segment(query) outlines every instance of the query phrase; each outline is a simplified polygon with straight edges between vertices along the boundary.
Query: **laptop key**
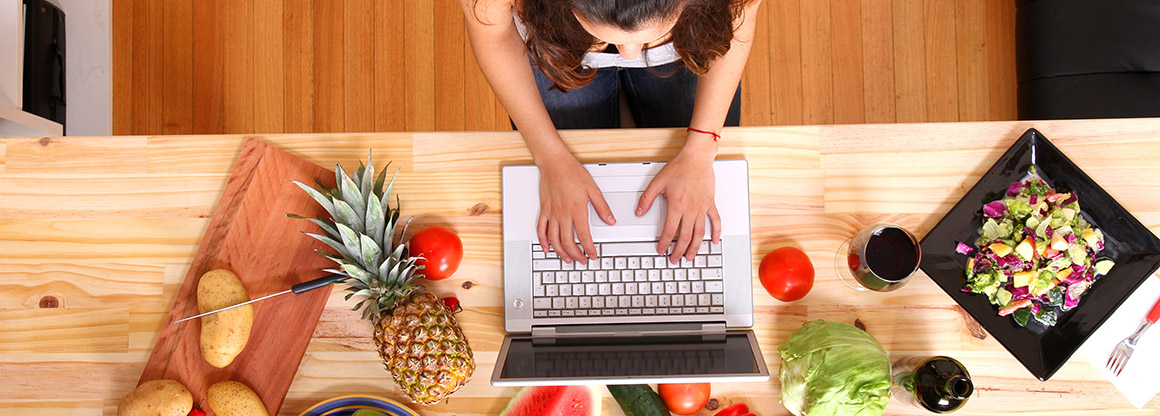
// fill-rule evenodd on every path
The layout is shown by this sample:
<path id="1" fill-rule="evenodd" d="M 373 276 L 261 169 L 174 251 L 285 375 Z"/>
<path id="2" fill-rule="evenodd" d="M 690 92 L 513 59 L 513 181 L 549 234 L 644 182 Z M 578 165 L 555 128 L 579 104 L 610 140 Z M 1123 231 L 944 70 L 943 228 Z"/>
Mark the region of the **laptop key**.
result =
<path id="1" fill-rule="evenodd" d="M 708 281 L 704 282 L 705 284 L 705 291 L 711 293 L 723 293 L 723 282 L 718 280 Z"/>
<path id="2" fill-rule="evenodd" d="M 581 276 L 581 272 L 577 271 L 572 271 L 568 272 L 568 283 L 580 283 L 582 279 Z"/>
<path id="3" fill-rule="evenodd" d="M 704 294 L 704 293 L 698 295 L 698 305 L 703 306 L 709 306 L 711 301 L 711 299 L 710 294 Z"/>
<path id="4" fill-rule="evenodd" d="M 617 308 L 619 309 L 615 309 L 615 314 L 618 316 L 627 316 L 628 314 L 628 309 L 626 308 Z"/>
<path id="5" fill-rule="evenodd" d="M 634 273 L 634 280 L 637 282 L 643 282 L 648 280 L 648 271 L 644 270 L 635 270 Z"/>
<path id="6" fill-rule="evenodd" d="M 604 307 L 604 302 L 605 298 L 603 297 L 597 296 L 599 297 L 593 297 L 592 300 L 592 308 L 597 309 L 599 309 Z M 595 315 L 593 316 L 599 316 L 597 315 L 599 314 Z"/>
<path id="7" fill-rule="evenodd" d="M 710 313 L 724 313 L 724 310 L 723 306 L 712 306 L 708 309 L 710 309 Z"/>
<path id="8" fill-rule="evenodd" d="M 701 269 L 700 276 L 702 280 L 722 280 L 722 269 L 718 268 Z"/>
<path id="9" fill-rule="evenodd" d="M 534 317 L 547 317 L 547 311 L 545 310 L 536 310 L 532 313 Z"/>
<path id="10" fill-rule="evenodd" d="M 581 309 L 575 311 L 575 316 L 580 317 L 584 317 L 588 315 L 588 314 L 587 310 Z"/>
<path id="11" fill-rule="evenodd" d="M 693 281 L 695 282 L 691 282 L 691 292 L 694 293 L 703 293 L 705 292 L 704 287 L 704 282 L 698 281 Z"/>
<path id="12" fill-rule="evenodd" d="M 638 295 L 636 296 L 632 296 L 631 303 L 632 307 L 637 308 L 643 307 L 644 305 L 644 296 L 642 295 Z"/>
<path id="13" fill-rule="evenodd" d="M 561 264 L 561 268 L 560 270 L 570 271 L 574 270 L 574 264 L 576 264 L 575 260 L 574 262 L 562 262 Z"/>
<path id="14" fill-rule="evenodd" d="M 602 311 L 602 315 L 605 316 L 610 316 L 614 315 L 614 310 L 612 309 L 603 309 Z"/>
<path id="15" fill-rule="evenodd" d="M 688 272 L 688 280 L 692 281 L 695 280 L 700 280 L 701 278 L 700 273 L 700 269 L 689 269 Z"/>
<path id="16" fill-rule="evenodd" d="M 545 289 L 544 286 L 540 285 L 535 285 L 533 288 L 533 295 L 536 297 L 540 297 L 545 296 L 544 291 L 545 293 Z"/>
<path id="17" fill-rule="evenodd" d="M 648 281 L 653 282 L 659 282 L 661 279 L 660 274 L 660 270 L 656 270 L 654 269 L 652 270 L 648 270 Z"/>
<path id="18" fill-rule="evenodd" d="M 603 270 L 599 270 L 601 271 L 596 271 L 594 275 L 595 281 L 595 282 L 599 283 L 603 283 L 608 281 L 608 272 Z"/>
<path id="19" fill-rule="evenodd" d="M 682 313 L 685 314 L 692 314 L 696 313 L 696 308 L 694 307 L 685 307 L 682 309 Z"/>
<path id="20" fill-rule="evenodd" d="M 677 292 L 678 287 L 677 282 L 664 282 L 664 288 L 663 293 L 670 294 L 676 294 Z"/>
<path id="21" fill-rule="evenodd" d="M 695 267 L 702 268 L 707 267 L 707 259 L 705 255 L 699 255 L 694 257 L 694 265 Z"/>
<path id="22" fill-rule="evenodd" d="M 709 307 L 697 307 L 695 313 L 700 314 L 705 314 L 709 313 Z"/>
<path id="23" fill-rule="evenodd" d="M 613 269 L 614 261 L 612 258 L 607 257 L 603 257 L 599 259 L 600 263 L 601 269 L 608 270 Z"/>
<path id="24" fill-rule="evenodd" d="M 565 299 L 560 297 L 556 297 L 558 298 L 552 298 L 552 309 L 564 309 L 565 301 Z"/>
<path id="25" fill-rule="evenodd" d="M 683 269 L 678 269 L 674 271 L 674 280 L 679 281 L 683 281 L 687 280 L 687 270 Z"/>
<path id="26" fill-rule="evenodd" d="M 557 296 L 558 294 L 558 286 L 554 285 L 546 285 L 545 288 L 545 295 L 551 297 Z"/>
<path id="27" fill-rule="evenodd" d="M 606 256 L 637 256 L 648 255 L 655 256 L 657 253 L 657 243 L 653 242 L 621 242 L 617 243 L 602 243 L 602 253 Z"/>
<path id="28" fill-rule="evenodd" d="M 715 293 L 711 295 L 711 301 L 712 305 L 723 305 L 723 294 L 717 293 Z"/>
<path id="29" fill-rule="evenodd" d="M 685 295 L 684 296 L 684 306 L 687 307 L 692 306 L 696 306 L 697 302 L 697 295 L 693 294 L 687 294 Z"/>
<path id="30" fill-rule="evenodd" d="M 659 269 L 666 269 L 668 265 L 667 257 L 659 256 L 661 257 L 654 257 L 653 263 L 653 267 Z"/>
<path id="31" fill-rule="evenodd" d="M 646 308 L 641 310 L 642 315 L 655 315 L 656 313 L 656 309 L 654 308 Z"/>
<path id="32" fill-rule="evenodd" d="M 662 296 L 658 296 L 657 302 L 658 306 L 662 307 L 666 307 L 670 306 L 670 296 L 666 295 L 660 295 Z"/>
<path id="33" fill-rule="evenodd" d="M 678 293 L 690 293 L 691 291 L 690 282 L 684 281 L 680 282 L 677 282 Z"/>
<path id="34" fill-rule="evenodd" d="M 665 292 L 665 285 L 666 283 L 658 282 L 653 282 L 651 285 L 651 293 L 656 294 L 660 294 Z M 668 283 L 672 283 L 673 282 L 668 282 Z"/>
<path id="35" fill-rule="evenodd" d="M 654 267 L 653 257 L 649 256 L 645 256 L 640 258 L 640 262 L 641 268 L 648 269 L 653 269 Z"/>
<path id="36" fill-rule="evenodd" d="M 544 309 L 549 309 L 551 305 L 551 298 L 533 298 L 533 306 L 535 310 Z"/>
<path id="37" fill-rule="evenodd" d="M 625 284 L 625 289 L 624 293 L 628 295 L 635 295 L 637 292 L 637 287 L 638 287 L 636 283 L 629 283 Z"/>
<path id="38" fill-rule="evenodd" d="M 648 307 L 656 307 L 658 302 L 658 296 L 656 295 L 648 295 L 650 296 L 645 296 L 645 306 Z"/>
<path id="39" fill-rule="evenodd" d="M 624 284 L 622 283 L 616 283 L 612 284 L 612 294 L 615 295 L 622 295 L 625 293 Z"/>
<path id="40" fill-rule="evenodd" d="M 591 307 L 591 298 L 586 296 L 578 298 L 578 307 L 583 309 L 587 309 Z"/>
<path id="41" fill-rule="evenodd" d="M 680 260 L 680 267 L 683 268 L 692 268 L 693 266 L 693 262 L 689 260 L 685 257 L 681 257 Z"/>
<path id="42" fill-rule="evenodd" d="M 572 289 L 571 285 L 565 284 L 564 285 L 560 285 L 558 290 L 559 292 L 559 296 L 565 296 L 563 297 L 571 296 L 572 294 L 571 288 Z"/>
<path id="43" fill-rule="evenodd" d="M 564 317 L 570 317 L 574 316 L 574 311 L 572 310 L 565 310 L 561 311 L 561 316 Z"/>
<path id="44" fill-rule="evenodd" d="M 618 302 L 618 296 L 606 296 L 604 299 L 604 307 L 609 308 L 614 308 L 617 306 Z"/>
<path id="45" fill-rule="evenodd" d="M 561 313 L 561 311 L 559 310 L 550 310 L 546 312 L 548 312 L 548 316 L 551 317 L 560 317 Z"/>
<path id="46" fill-rule="evenodd" d="M 619 296 L 618 299 L 618 306 L 622 308 L 626 308 L 630 306 L 632 303 L 632 296 Z"/>
<path id="47" fill-rule="evenodd" d="M 629 269 L 641 269 L 641 258 L 634 256 L 632 257 L 628 257 L 627 261 L 627 265 Z"/>
<path id="48" fill-rule="evenodd" d="M 664 269 L 662 270 L 661 271 L 661 280 L 664 281 L 670 281 L 674 280 L 674 270 Z"/>
<path id="49" fill-rule="evenodd" d="M 546 257 L 545 253 L 541 251 L 534 251 L 532 254 L 532 258 L 535 259 L 545 259 Z"/>
<path id="50" fill-rule="evenodd" d="M 570 298 L 565 298 L 566 302 L 565 303 L 565 307 L 568 309 L 573 310 L 577 308 L 578 308 L 578 298 L 572 297 L 568 297 Z"/>
<path id="51" fill-rule="evenodd" d="M 671 306 L 675 307 L 679 307 L 684 306 L 684 296 L 682 295 L 673 295 L 672 297 Z"/>
<path id="52" fill-rule="evenodd" d="M 643 295 L 647 295 L 651 293 L 650 289 L 651 285 L 649 283 L 641 282 L 643 283 L 638 283 L 638 286 L 637 293 Z"/>
<path id="53" fill-rule="evenodd" d="M 552 271 L 561 270 L 561 261 L 558 259 L 533 259 L 533 264 L 532 266 L 533 270 L 548 271 Z"/>
<path id="54" fill-rule="evenodd" d="M 629 315 L 641 315 L 641 309 L 633 308 L 634 309 L 629 309 Z"/>
<path id="55" fill-rule="evenodd" d="M 585 283 L 590 283 L 594 282 L 594 272 L 592 271 L 585 271 L 581 272 L 581 281 Z"/>
<path id="56" fill-rule="evenodd" d="M 587 284 L 583 287 L 585 287 L 584 294 L 588 296 L 598 295 L 598 286 L 599 285 L 590 283 L 591 284 Z"/>
<path id="57" fill-rule="evenodd" d="M 606 296 L 611 294 L 611 288 L 612 284 L 606 283 L 602 284 L 598 284 L 598 294 Z"/>
<path id="58" fill-rule="evenodd" d="M 627 267 L 627 259 L 624 257 L 616 257 L 614 260 L 614 268 L 620 270 L 626 269 Z"/>
<path id="59" fill-rule="evenodd" d="M 568 272 L 562 271 L 557 271 L 559 272 L 555 272 L 555 283 L 567 283 L 568 276 Z"/>
<path id="60" fill-rule="evenodd" d="M 582 271 L 587 270 L 587 266 L 586 263 L 573 261 L 573 265 L 574 269 Z"/>
<path id="61" fill-rule="evenodd" d="M 621 281 L 624 282 L 630 282 L 634 280 L 634 274 L 632 270 L 622 270 L 621 273 Z"/>
<path id="62" fill-rule="evenodd" d="M 722 255 L 708 255 L 707 258 L 707 267 L 722 267 Z"/>

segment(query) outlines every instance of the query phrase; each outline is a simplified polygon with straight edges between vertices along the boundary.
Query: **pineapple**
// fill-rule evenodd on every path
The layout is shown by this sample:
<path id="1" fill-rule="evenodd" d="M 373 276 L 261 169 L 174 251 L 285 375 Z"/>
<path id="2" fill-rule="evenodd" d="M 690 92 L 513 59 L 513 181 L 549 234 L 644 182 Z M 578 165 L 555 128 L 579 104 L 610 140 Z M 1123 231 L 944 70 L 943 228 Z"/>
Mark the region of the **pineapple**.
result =
<path id="1" fill-rule="evenodd" d="M 418 258 L 409 255 L 405 226 L 396 244 L 394 236 L 399 217 L 399 201 L 391 208 L 389 198 L 394 178 L 384 187 L 386 168 L 376 178 L 372 161 L 369 156 L 366 166 L 360 166 L 351 178 L 338 164 L 335 170 L 338 189 L 328 189 L 320 184 L 318 190 L 298 181 L 294 182 L 324 207 L 331 219 L 305 218 L 322 228 L 322 234 L 306 233 L 326 244 L 338 254 L 317 251 L 336 263 L 338 268 L 324 270 L 348 278 L 341 283 L 348 285 L 346 299 L 362 297 L 353 310 L 362 309 L 362 317 L 371 321 L 374 327 L 374 340 L 382 361 L 403 393 L 416 403 L 428 405 L 437 403 L 466 383 L 476 369 L 472 351 L 452 312 L 438 297 L 412 282 L 422 267 L 415 264 Z"/>

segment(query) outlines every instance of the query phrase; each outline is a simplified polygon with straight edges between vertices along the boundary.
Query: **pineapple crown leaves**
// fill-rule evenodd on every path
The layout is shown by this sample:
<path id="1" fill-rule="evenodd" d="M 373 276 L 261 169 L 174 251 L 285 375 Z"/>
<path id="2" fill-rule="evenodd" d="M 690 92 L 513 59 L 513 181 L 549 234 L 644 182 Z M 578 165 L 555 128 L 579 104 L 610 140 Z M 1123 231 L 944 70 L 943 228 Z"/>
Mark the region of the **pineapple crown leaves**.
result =
<path id="1" fill-rule="evenodd" d="M 348 175 L 338 163 L 335 168 L 337 188 L 329 188 L 318 182 L 316 188 L 297 181 L 292 181 L 323 207 L 330 218 L 310 218 L 288 213 L 288 217 L 307 220 L 319 227 L 322 233 L 303 233 L 322 242 L 335 252 L 315 251 L 336 263 L 338 267 L 322 270 L 347 277 L 342 283 L 348 285 L 346 299 L 356 296 L 365 296 L 353 309 L 363 309 L 363 319 L 377 319 L 382 310 L 389 310 L 415 288 L 410 282 L 422 267 L 416 264 L 420 257 L 412 257 L 405 237 L 411 218 L 405 222 L 397 242 L 394 237 L 399 222 L 401 202 L 397 195 L 394 207 L 391 206 L 389 197 L 399 171 L 397 168 L 388 183 L 386 179 L 388 164 L 376 176 L 372 158 L 368 156 L 367 163 Z"/>

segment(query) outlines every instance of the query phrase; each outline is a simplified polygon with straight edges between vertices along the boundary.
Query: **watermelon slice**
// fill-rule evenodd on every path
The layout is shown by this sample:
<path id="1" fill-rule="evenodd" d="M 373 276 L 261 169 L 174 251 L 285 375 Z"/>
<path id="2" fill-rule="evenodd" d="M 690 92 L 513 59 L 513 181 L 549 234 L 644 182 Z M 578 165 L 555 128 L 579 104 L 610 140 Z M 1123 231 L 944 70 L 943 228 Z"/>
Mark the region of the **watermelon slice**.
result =
<path id="1" fill-rule="evenodd" d="M 602 402 L 601 392 L 593 386 L 536 386 L 521 388 L 510 401 L 500 416 L 601 416 Z"/>

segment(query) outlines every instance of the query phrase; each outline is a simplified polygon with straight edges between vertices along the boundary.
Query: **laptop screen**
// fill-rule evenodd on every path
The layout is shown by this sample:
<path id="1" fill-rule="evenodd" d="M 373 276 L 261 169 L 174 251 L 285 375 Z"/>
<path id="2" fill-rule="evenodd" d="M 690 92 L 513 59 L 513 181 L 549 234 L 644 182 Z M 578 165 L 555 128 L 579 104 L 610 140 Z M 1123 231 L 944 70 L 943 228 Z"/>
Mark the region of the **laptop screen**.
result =
<path id="1" fill-rule="evenodd" d="M 678 336 L 600 337 L 535 339 L 531 337 L 512 337 L 498 379 L 503 380 L 554 381 L 575 382 L 584 381 L 626 381 L 644 379 L 696 378 L 729 378 L 768 375 L 763 362 L 756 358 L 750 331 L 729 331 L 722 334 Z"/>

